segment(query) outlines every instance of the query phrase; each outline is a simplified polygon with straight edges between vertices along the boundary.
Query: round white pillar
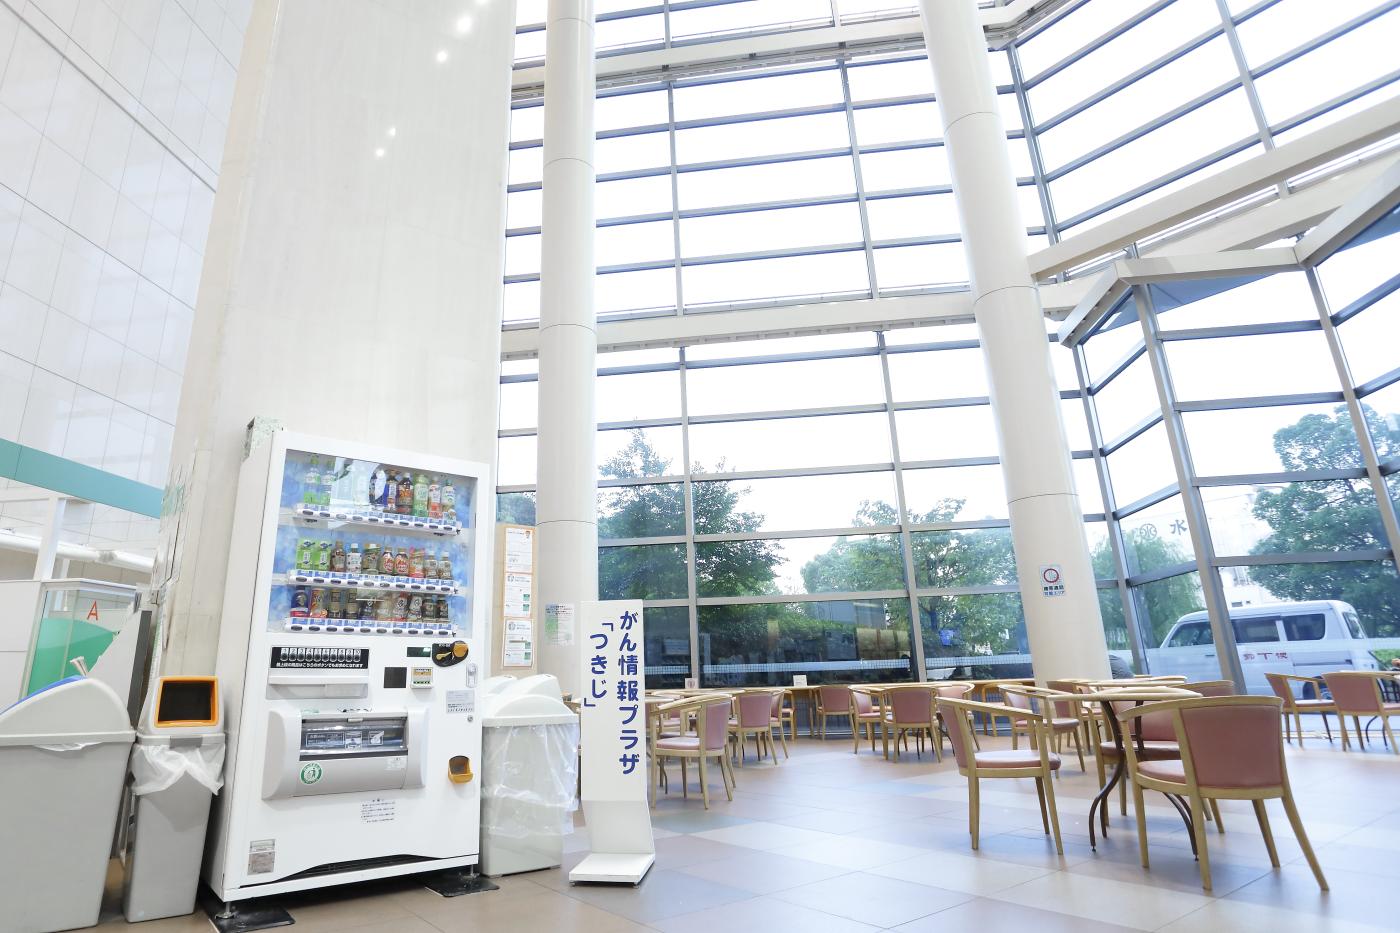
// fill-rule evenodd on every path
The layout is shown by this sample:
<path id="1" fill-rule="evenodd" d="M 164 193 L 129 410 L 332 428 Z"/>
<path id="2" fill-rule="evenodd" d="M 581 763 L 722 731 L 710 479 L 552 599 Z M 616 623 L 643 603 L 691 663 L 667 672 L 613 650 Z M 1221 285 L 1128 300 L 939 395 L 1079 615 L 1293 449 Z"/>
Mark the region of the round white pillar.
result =
<path id="1" fill-rule="evenodd" d="M 595 271 L 594 152 L 595 44 L 593 0 L 549 0 L 546 23 L 545 94 L 541 247 L 541 304 L 539 346 L 537 520 L 540 604 L 576 604 L 597 598 L 596 449 L 595 385 L 597 340 L 593 295 Z M 576 692 L 578 646 L 539 642 L 540 669 L 557 677 L 564 692 Z"/>
<path id="2" fill-rule="evenodd" d="M 932 68 L 971 282 L 971 289 L 997 426 L 1025 619 L 1037 678 L 1109 677 L 1108 658 L 1094 579 L 1049 350 L 1043 310 L 1026 258 L 1026 235 L 976 0 L 920 0 L 923 28 Z M 1050 596 L 1042 585 L 1042 569 L 1056 567 L 1064 591 Z"/>

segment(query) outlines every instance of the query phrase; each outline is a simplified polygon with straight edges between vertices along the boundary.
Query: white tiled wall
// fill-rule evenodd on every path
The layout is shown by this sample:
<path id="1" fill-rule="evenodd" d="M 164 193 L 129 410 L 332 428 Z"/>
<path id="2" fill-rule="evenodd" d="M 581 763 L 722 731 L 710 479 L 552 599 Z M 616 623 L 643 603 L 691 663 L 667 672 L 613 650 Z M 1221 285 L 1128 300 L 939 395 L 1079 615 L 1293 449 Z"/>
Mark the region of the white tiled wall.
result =
<path id="1" fill-rule="evenodd" d="M 238 60 L 251 0 L 0 0 L 0 437 L 153 485 L 165 483 L 171 436 Z"/>

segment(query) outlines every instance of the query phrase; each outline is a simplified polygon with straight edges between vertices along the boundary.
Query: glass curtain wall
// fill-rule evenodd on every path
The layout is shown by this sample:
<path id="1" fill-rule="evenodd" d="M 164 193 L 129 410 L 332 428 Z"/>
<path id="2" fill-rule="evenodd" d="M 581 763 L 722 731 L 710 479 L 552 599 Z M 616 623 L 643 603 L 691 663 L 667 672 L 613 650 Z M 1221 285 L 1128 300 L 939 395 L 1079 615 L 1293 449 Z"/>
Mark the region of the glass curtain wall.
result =
<path id="1" fill-rule="evenodd" d="M 1400 587 L 1395 567 L 1397 474 L 1400 470 L 1400 373 L 1393 349 L 1400 331 L 1400 219 L 1392 214 L 1316 267 L 1277 272 L 1267 276 L 1136 286 L 1074 351 L 1087 385 L 1087 408 L 1100 453 L 1095 460 L 1111 511 L 1105 527 L 1113 546 L 1126 627 L 1138 644 L 1136 663 L 1155 673 L 1178 673 L 1200 680 L 1220 677 L 1225 654 L 1234 649 L 1249 692 L 1268 693 L 1267 671 L 1313 675 L 1343 667 L 1381 667 L 1400 654 Z M 1230 618 L 1224 632 L 1235 645 L 1220 644 L 1206 609 L 1214 591 Z"/>
<path id="2" fill-rule="evenodd" d="M 787 684 L 796 672 L 816 683 L 912 679 L 919 676 L 920 647 L 927 677 L 1025 676 L 1030 667 L 995 431 L 975 329 L 971 324 L 602 354 L 598 378 L 600 587 L 603 598 L 640 598 L 662 629 L 649 628 L 648 665 L 652 685 L 678 685 L 693 672 L 705 685 Z M 501 520 L 534 521 L 536 376 L 534 360 L 505 363 L 498 510 Z M 1076 457 L 1097 567 L 1108 577 L 1113 569 L 1070 350 L 1052 346 Z M 1119 611 L 1112 630 L 1126 651 Z"/>

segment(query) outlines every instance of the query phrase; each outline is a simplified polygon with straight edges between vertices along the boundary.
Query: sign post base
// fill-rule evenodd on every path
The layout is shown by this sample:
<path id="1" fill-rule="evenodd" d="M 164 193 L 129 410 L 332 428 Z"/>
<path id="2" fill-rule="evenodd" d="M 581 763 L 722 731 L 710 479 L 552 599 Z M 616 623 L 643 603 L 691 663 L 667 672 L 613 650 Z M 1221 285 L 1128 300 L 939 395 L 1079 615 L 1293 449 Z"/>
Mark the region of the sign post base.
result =
<path id="1" fill-rule="evenodd" d="M 594 853 L 589 855 L 569 872 L 570 883 L 588 882 L 638 885 L 655 862 L 655 853 L 620 854 L 614 853 Z"/>

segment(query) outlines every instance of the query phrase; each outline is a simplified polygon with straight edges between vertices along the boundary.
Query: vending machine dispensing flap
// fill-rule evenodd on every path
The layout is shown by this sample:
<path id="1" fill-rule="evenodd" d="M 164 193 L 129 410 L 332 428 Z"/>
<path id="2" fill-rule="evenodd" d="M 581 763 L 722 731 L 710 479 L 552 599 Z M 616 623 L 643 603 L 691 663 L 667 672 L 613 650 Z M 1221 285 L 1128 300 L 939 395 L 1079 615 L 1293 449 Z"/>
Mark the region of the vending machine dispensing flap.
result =
<path id="1" fill-rule="evenodd" d="M 269 720 L 263 790 L 263 799 L 270 799 L 365 791 L 398 789 L 423 786 L 424 723 L 422 710 L 343 713 L 291 713 L 275 710 Z"/>

